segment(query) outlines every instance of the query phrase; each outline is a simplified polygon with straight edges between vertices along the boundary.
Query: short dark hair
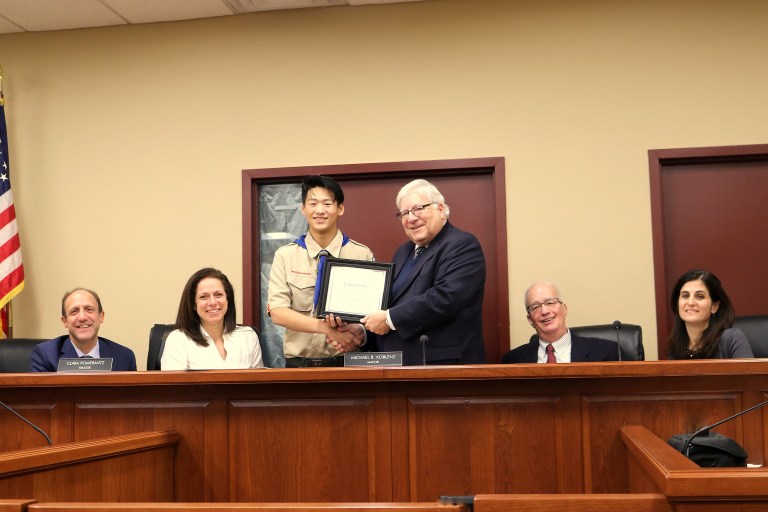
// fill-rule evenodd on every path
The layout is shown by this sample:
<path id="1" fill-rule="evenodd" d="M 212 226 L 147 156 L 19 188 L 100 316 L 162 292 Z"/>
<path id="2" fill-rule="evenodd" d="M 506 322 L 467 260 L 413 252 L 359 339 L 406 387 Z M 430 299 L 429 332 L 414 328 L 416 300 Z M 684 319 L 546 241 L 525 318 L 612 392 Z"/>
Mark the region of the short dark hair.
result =
<path id="1" fill-rule="evenodd" d="M 310 176 L 306 176 L 302 182 L 302 193 L 301 191 L 302 205 L 306 202 L 307 195 L 310 190 L 318 187 L 326 189 L 332 194 L 337 205 L 341 206 L 344 201 L 344 194 L 342 188 L 336 180 L 328 176 L 320 175 L 314 175 Z"/>
<path id="2" fill-rule="evenodd" d="M 84 291 L 91 294 L 95 299 L 97 303 L 98 307 L 98 313 L 101 313 L 103 311 L 101 301 L 99 295 L 94 291 L 83 287 L 79 287 L 68 291 L 63 295 L 61 302 L 61 311 L 62 317 L 66 316 L 65 306 L 65 302 L 68 297 L 74 293 L 78 291 Z"/>
<path id="3" fill-rule="evenodd" d="M 732 326 L 735 319 L 735 311 L 732 303 L 718 278 L 712 273 L 706 270 L 696 269 L 685 273 L 679 278 L 672 291 L 670 299 L 670 306 L 674 316 L 674 323 L 669 339 L 671 344 L 670 351 L 670 356 L 676 359 L 691 358 L 712 358 L 718 350 L 721 336 L 724 330 Z M 717 313 L 713 315 L 707 327 L 701 335 L 700 349 L 692 354 L 688 352 L 689 338 L 684 321 L 680 318 L 679 307 L 679 298 L 682 288 L 687 282 L 701 280 L 707 288 L 712 302 L 719 302 Z"/>
<path id="4" fill-rule="evenodd" d="M 224 334 L 235 331 L 236 325 L 236 311 L 233 287 L 227 277 L 218 269 L 208 267 L 197 271 L 189 278 L 182 293 L 176 321 L 176 327 L 189 337 L 197 344 L 203 346 L 208 346 L 208 342 L 200 331 L 201 323 L 196 308 L 196 293 L 198 284 L 205 278 L 214 278 L 220 280 L 224 288 L 227 300 L 227 310 L 224 317 Z"/>

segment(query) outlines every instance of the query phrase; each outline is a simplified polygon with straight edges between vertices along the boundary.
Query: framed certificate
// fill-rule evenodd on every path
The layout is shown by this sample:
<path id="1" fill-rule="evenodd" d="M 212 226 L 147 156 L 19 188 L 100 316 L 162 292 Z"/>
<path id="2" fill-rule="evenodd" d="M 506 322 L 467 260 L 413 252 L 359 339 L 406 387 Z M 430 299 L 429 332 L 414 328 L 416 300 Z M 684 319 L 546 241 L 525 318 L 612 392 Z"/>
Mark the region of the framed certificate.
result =
<path id="1" fill-rule="evenodd" d="M 318 302 L 318 317 L 332 314 L 347 322 L 359 322 L 361 318 L 375 311 L 386 309 L 389 299 L 393 278 L 394 264 L 367 261 L 343 259 L 326 259 Z"/>

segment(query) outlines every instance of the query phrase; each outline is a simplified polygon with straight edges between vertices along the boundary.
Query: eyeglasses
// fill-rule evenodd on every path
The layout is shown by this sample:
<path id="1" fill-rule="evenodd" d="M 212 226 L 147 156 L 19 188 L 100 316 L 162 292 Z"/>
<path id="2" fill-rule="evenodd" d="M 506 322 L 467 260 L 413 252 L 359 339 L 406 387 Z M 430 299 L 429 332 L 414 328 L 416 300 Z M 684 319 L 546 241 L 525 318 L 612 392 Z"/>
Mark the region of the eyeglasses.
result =
<path id="1" fill-rule="evenodd" d="M 539 310 L 542 306 L 553 307 L 558 304 L 562 304 L 562 301 L 558 298 L 548 298 L 541 302 L 535 302 L 527 306 L 526 310 L 528 313 L 530 315 Z"/>
<path id="2" fill-rule="evenodd" d="M 409 210 L 403 210 L 395 214 L 398 220 L 404 220 L 408 218 L 409 214 L 413 213 L 413 215 L 417 217 L 421 217 L 425 208 L 436 203 L 431 202 L 426 204 L 421 205 L 417 205 L 413 207 Z"/>

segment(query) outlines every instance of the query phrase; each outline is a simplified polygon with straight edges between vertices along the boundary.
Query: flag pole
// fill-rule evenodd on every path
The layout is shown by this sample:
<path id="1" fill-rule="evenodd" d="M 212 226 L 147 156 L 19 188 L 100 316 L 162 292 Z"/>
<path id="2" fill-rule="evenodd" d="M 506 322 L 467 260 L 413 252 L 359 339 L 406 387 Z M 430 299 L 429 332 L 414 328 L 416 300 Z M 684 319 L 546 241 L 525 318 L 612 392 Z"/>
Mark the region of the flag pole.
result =
<path id="1" fill-rule="evenodd" d="M 13 299 L 7 303 L 7 320 L 8 324 L 7 329 L 7 339 L 13 339 L 14 337 L 13 332 L 14 328 L 13 315 Z"/>

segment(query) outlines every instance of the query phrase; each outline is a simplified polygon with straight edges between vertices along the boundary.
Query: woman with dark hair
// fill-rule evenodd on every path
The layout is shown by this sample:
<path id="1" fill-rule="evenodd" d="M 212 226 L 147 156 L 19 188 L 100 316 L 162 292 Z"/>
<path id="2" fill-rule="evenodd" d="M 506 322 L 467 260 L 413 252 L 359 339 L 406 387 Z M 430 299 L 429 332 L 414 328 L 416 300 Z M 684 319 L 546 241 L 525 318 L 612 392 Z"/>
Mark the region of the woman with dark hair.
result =
<path id="1" fill-rule="evenodd" d="M 264 368 L 258 337 L 254 330 L 248 326 L 236 326 L 236 312 L 233 287 L 228 279 L 221 271 L 211 268 L 204 268 L 194 273 L 186 283 L 181 298 L 176 321 L 176 329 L 169 334 L 166 340 L 161 361 L 161 370 Z"/>
<path id="2" fill-rule="evenodd" d="M 714 274 L 705 270 L 691 270 L 682 275 L 678 280 L 672 292 L 670 304 L 675 317 L 673 328 L 670 337 L 670 359 L 716 359 L 749 358 L 754 357 L 746 337 L 742 331 L 732 327 L 735 317 L 734 308 L 719 280 Z"/>

